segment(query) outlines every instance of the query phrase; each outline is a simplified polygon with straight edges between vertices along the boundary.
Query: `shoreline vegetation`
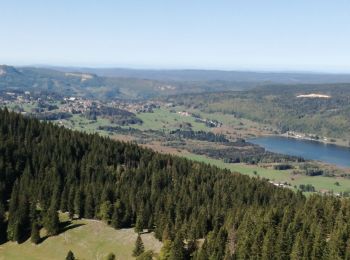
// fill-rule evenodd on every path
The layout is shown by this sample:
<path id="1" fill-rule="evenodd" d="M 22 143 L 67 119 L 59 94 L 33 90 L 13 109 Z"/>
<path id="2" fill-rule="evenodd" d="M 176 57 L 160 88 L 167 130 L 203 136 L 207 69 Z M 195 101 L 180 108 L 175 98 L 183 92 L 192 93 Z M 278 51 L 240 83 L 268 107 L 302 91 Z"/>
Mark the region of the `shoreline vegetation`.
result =
<path id="1" fill-rule="evenodd" d="M 350 142 L 346 143 L 345 141 L 338 138 L 322 137 L 322 138 L 315 135 L 297 132 L 293 132 L 292 131 L 277 135 L 281 137 L 291 138 L 299 140 L 310 141 L 321 143 L 327 145 L 331 145 L 343 147 L 350 148 Z"/>

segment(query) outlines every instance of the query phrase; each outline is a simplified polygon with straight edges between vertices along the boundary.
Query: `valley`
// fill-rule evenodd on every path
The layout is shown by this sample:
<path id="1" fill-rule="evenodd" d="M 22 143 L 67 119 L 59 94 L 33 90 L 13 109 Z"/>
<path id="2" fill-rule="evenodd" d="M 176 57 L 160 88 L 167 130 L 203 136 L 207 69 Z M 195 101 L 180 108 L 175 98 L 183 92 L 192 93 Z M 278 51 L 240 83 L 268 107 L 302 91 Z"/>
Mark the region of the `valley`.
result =
<path id="1" fill-rule="evenodd" d="M 131 141 L 162 152 L 180 155 L 192 159 L 209 163 L 255 177 L 265 178 L 278 185 L 297 190 L 306 185 L 312 185 L 313 191 L 324 193 L 334 193 L 339 196 L 347 196 L 350 192 L 350 169 L 315 161 L 305 161 L 302 157 L 285 155 L 269 152 L 262 148 L 245 141 L 254 138 L 264 136 L 286 136 L 302 139 L 307 139 L 348 146 L 348 142 L 344 138 L 330 137 L 320 137 L 315 134 L 302 134 L 290 131 L 286 132 L 277 125 L 273 125 L 268 121 L 255 120 L 249 116 L 240 115 L 240 109 L 245 108 L 236 106 L 236 97 L 232 96 L 233 113 L 222 109 L 213 109 L 215 102 L 221 93 L 174 96 L 141 100 L 116 100 L 104 101 L 78 96 L 61 96 L 53 94 L 41 93 L 32 94 L 31 92 L 18 90 L 14 92 L 5 89 L 0 96 L 1 106 L 28 116 L 50 121 L 69 129 L 98 134 L 119 140 Z M 224 100 L 229 95 L 243 95 L 238 92 L 226 93 Z M 244 95 L 253 95 L 257 90 L 247 92 Z M 318 100 L 311 100 L 319 105 Z"/>
<path id="2" fill-rule="evenodd" d="M 0 260 L 298 260 L 350 260 L 350 1 L 153 1 L 25 1 L 14 0 L 1 2 L 0 81 Z"/>
<path id="3" fill-rule="evenodd" d="M 65 72 L 64 77 L 80 79 L 76 86 L 62 77 L 60 83 L 66 86 L 65 92 L 58 88 L 32 87 L 21 84 L 23 75 L 17 77 L 17 87 L 3 86 L 0 91 L 2 153 L 0 163 L 0 171 L 5 173 L 0 182 L 0 193 L 4 199 L 0 203 L 0 225 L 7 227 L 1 231 L 0 259 L 20 259 L 24 256 L 28 259 L 62 258 L 71 250 L 78 259 L 104 259 L 111 253 L 118 259 L 132 259 L 139 232 L 146 251 L 143 259 L 168 259 L 169 255 L 181 254 L 177 259 L 209 259 L 221 259 L 228 255 L 247 256 L 252 254 L 246 247 L 246 239 L 261 246 L 272 241 L 267 238 L 255 240 L 255 235 L 265 231 L 249 228 L 259 226 L 271 231 L 274 225 L 266 225 L 261 220 L 268 219 L 272 220 L 281 212 L 278 218 L 294 218 L 295 228 L 308 225 L 306 220 L 319 221 L 319 215 L 308 215 L 309 208 L 327 207 L 324 218 L 334 219 L 339 209 L 336 203 L 350 197 L 350 169 L 327 158 L 303 156 L 296 147 L 296 153 L 270 148 L 266 144 L 253 141 L 262 138 L 282 138 L 302 142 L 311 141 L 323 148 L 322 143 L 338 145 L 347 151 L 349 143 L 347 113 L 349 102 L 350 88 L 346 85 L 327 86 L 251 85 L 245 90 L 207 92 L 205 87 L 194 93 L 183 93 L 175 88 L 163 88 L 167 92 L 160 95 L 146 89 L 104 86 L 88 85 L 96 77 L 82 72 Z M 337 229 L 331 225 L 324 231 L 332 237 L 336 236 Z M 99 87 L 110 93 L 110 89 L 118 89 L 112 96 L 101 95 Z M 279 223 L 278 234 L 286 239 L 283 226 Z M 340 246 L 333 242 L 326 247 L 327 252 Z M 125 79 L 106 79 L 105 82 L 121 82 Z M 312 237 L 319 229 L 308 229 Z M 310 151 L 303 147 L 309 156 L 320 149 Z M 238 235 L 239 241 L 228 240 Z M 257 210 L 262 217 L 255 219 Z M 292 254 L 295 249 L 289 248 L 288 254 Z M 127 86 L 136 79 L 128 79 Z M 229 251 L 233 244 L 237 251 Z M 292 215 L 285 207 L 293 209 Z"/>

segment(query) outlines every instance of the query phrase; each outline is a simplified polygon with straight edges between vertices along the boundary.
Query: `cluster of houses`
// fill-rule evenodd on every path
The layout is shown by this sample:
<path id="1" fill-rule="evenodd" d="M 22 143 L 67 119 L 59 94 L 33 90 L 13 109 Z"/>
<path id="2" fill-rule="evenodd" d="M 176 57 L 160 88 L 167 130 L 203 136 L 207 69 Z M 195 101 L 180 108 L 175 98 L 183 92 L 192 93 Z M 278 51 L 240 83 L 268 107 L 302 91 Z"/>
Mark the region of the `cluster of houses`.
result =
<path id="1" fill-rule="evenodd" d="M 155 108 L 156 109 L 160 108 L 162 102 L 143 101 L 133 102 L 127 101 L 117 100 L 103 104 L 97 100 L 92 100 L 74 96 L 64 97 L 63 100 L 58 97 L 49 96 L 45 95 L 40 96 L 36 95 L 32 95 L 29 91 L 24 92 L 22 91 L 2 91 L 0 94 L 0 105 L 2 106 L 17 105 L 21 107 L 26 104 L 38 104 L 38 109 L 32 112 L 38 113 L 45 110 L 44 108 L 49 106 L 58 101 L 61 103 L 55 108 L 56 112 L 60 112 L 76 114 L 81 114 L 86 112 L 92 107 L 99 107 L 103 105 L 115 108 L 126 110 L 133 113 L 153 113 Z"/>
<path id="2" fill-rule="evenodd" d="M 22 104 L 29 103 L 33 101 L 33 97 L 31 96 L 29 91 L 24 92 L 12 92 L 6 91 L 8 92 L 1 92 L 0 95 L 0 100 L 2 104 L 6 104 L 13 103 Z"/>
<path id="3" fill-rule="evenodd" d="M 113 101 L 107 104 L 107 105 L 112 107 L 117 108 L 124 110 L 126 110 L 133 113 L 153 113 L 154 111 L 154 109 L 159 109 L 161 105 L 161 103 L 159 102 L 147 101 L 135 102 L 127 101 L 129 102 L 123 101 L 118 101 Z"/>
<path id="4" fill-rule="evenodd" d="M 68 112 L 74 114 L 79 114 L 84 113 L 91 108 L 91 106 L 96 102 L 90 101 L 92 100 L 85 99 L 78 97 L 65 97 L 64 100 L 59 108 L 59 111 L 62 112 Z"/>
<path id="5" fill-rule="evenodd" d="M 320 137 L 316 135 L 303 133 L 300 133 L 292 131 L 289 131 L 284 134 L 288 137 L 299 139 L 310 140 L 318 140 L 318 141 L 322 140 L 326 142 L 328 141 L 327 137 Z"/>

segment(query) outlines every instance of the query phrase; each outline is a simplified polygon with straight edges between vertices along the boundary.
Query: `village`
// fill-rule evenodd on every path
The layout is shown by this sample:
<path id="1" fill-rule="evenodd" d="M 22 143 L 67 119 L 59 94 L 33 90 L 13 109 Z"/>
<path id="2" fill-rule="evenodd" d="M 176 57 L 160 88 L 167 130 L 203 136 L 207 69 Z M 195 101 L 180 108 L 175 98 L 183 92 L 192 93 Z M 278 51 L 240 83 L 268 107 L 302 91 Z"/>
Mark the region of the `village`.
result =
<path id="1" fill-rule="evenodd" d="M 7 107 L 12 110 L 14 110 L 23 114 L 36 114 L 45 112 L 60 113 L 83 114 L 93 108 L 110 107 L 125 110 L 134 113 L 152 113 L 155 109 L 160 108 L 162 102 L 140 101 L 127 101 L 117 100 L 105 103 L 101 101 L 84 98 L 76 96 L 61 97 L 56 95 L 48 95 L 33 93 L 26 91 L 25 92 L 21 91 L 6 91 L 0 92 L 0 107 Z"/>

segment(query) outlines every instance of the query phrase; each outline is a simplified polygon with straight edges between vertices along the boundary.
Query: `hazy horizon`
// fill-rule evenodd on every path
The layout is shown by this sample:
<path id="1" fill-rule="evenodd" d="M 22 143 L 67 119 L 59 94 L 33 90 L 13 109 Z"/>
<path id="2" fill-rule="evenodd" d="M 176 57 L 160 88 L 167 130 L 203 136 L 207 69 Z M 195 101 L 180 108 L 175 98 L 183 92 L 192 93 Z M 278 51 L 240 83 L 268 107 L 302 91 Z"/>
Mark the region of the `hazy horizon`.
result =
<path id="1" fill-rule="evenodd" d="M 169 71 L 209 71 L 232 72 L 269 73 L 306 74 L 335 74 L 333 75 L 342 74 L 350 74 L 350 71 L 346 71 L 316 70 L 301 70 L 270 68 L 272 69 L 263 69 L 255 68 L 257 69 L 241 68 L 229 68 L 207 67 L 181 67 L 183 66 L 175 67 L 161 67 L 145 66 L 109 65 L 110 66 L 98 65 L 94 66 L 74 64 L 75 65 L 53 64 L 32 64 L 18 63 L 16 64 L 0 63 L 0 66 L 10 66 L 18 68 L 31 68 L 29 67 L 37 68 L 58 69 L 56 68 L 69 69 L 89 69 L 104 70 L 102 69 L 111 70 L 115 69 L 120 70 L 130 70 Z"/>

